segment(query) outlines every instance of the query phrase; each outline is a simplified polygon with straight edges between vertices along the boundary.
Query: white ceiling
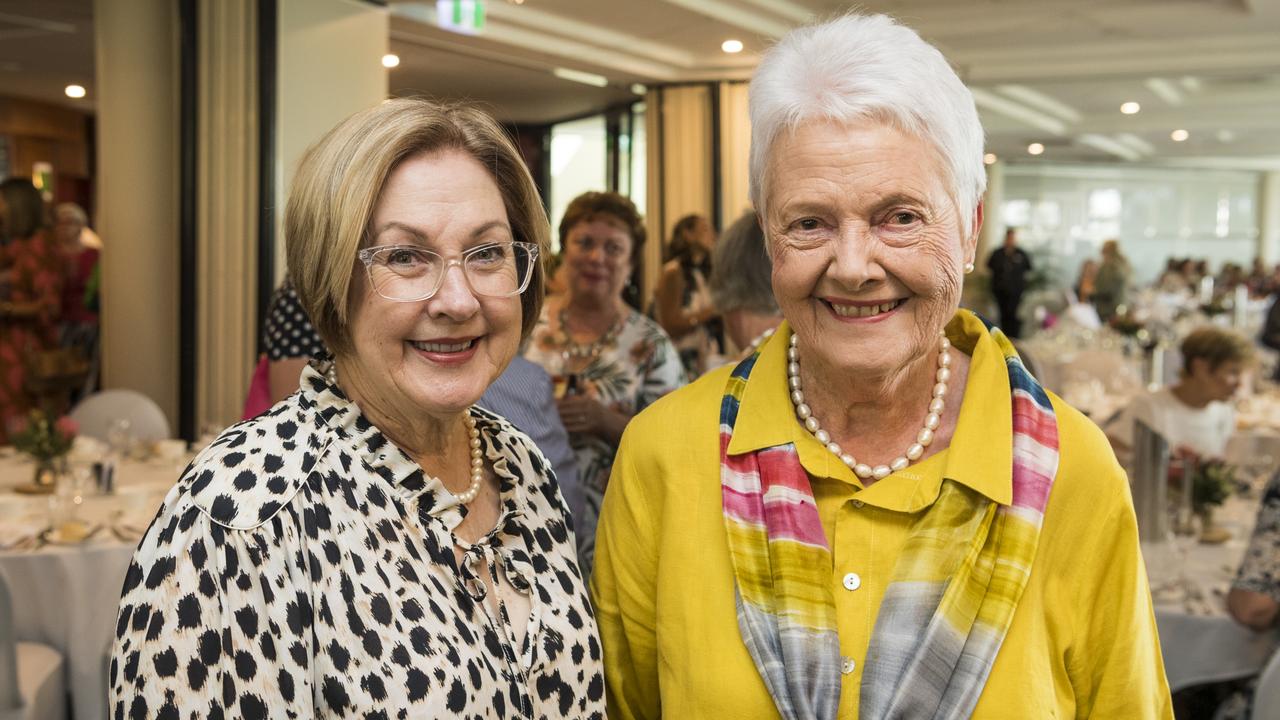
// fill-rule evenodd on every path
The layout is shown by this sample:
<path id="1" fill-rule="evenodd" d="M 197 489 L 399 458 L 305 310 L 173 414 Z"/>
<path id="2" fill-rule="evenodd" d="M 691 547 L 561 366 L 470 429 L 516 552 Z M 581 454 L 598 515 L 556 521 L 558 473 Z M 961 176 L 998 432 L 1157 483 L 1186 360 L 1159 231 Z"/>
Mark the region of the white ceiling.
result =
<path id="1" fill-rule="evenodd" d="M 863 0 L 861 9 L 893 13 L 940 47 L 974 91 L 987 132 L 989 149 L 1008 161 L 1032 161 L 1025 148 L 1033 141 L 1047 146 L 1038 160 L 1177 163 L 1209 166 L 1280 167 L 1280 0 Z M 762 50 L 793 25 L 846 10 L 850 3 L 825 0 L 580 0 L 487 0 L 487 23 L 482 36 L 464 36 L 435 27 L 435 3 L 393 1 L 390 46 L 403 60 L 389 75 L 394 94 L 425 93 L 480 102 L 506 122 L 541 123 L 578 116 L 636 99 L 631 85 L 748 78 Z M 0 94 L 36 98 L 92 112 L 94 102 L 92 0 L 0 0 Z M 553 77 L 553 68 L 587 71 L 607 78 L 605 89 Z M 84 85 L 90 93 L 83 101 L 66 98 L 62 89 L 71 82 Z M 723 53 L 719 44 L 730 37 L 743 41 L 746 50 L 736 56 Z M 1133 99 L 1143 107 L 1137 115 L 1121 115 L 1119 105 Z M 1185 143 L 1171 141 L 1170 132 L 1181 127 L 1190 133 Z"/>
<path id="2" fill-rule="evenodd" d="M 1236 167 L 1280 167 L 1280 0 L 865 0 L 858 8 L 894 14 L 940 48 L 975 92 L 991 151 L 1007 161 L 1032 161 L 1025 148 L 1034 141 L 1047 147 L 1039 161 L 1137 161 Z M 775 38 L 798 23 L 844 11 L 851 3 L 816 0 L 526 0 L 521 4 L 490 0 L 482 36 L 463 36 L 435 27 L 435 3 L 392 1 L 392 49 L 406 61 L 391 73 L 392 92 L 421 91 L 485 101 L 502 119 L 519 122 L 544 122 L 582 114 L 628 98 L 630 85 L 748 78 L 761 52 Z M 555 78 L 549 73 L 558 66 L 607 77 L 608 88 L 595 88 Z M 736 56 L 723 53 L 719 44 L 730 37 L 743 41 L 746 50 Z M 1132 100 L 1143 106 L 1137 115 L 1120 114 L 1120 104 Z M 1169 137 L 1172 130 L 1187 129 L 1190 139 L 1179 144 Z"/>
<path id="3" fill-rule="evenodd" d="M 88 0 L 0 0 L 0 94 L 37 99 L 86 111 L 93 110 L 94 53 L 92 17 L 92 2 Z M 78 84 L 88 89 L 88 95 L 79 101 L 66 97 L 64 89 L 71 84 Z"/>

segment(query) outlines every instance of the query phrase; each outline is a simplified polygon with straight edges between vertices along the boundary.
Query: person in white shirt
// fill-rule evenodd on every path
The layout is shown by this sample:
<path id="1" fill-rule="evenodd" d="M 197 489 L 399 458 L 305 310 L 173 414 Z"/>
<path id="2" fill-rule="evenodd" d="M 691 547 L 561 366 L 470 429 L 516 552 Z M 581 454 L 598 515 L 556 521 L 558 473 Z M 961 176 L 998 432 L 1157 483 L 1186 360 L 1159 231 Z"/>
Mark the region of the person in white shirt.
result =
<path id="1" fill-rule="evenodd" d="M 1118 453 L 1127 453 L 1131 448 L 1135 421 L 1140 420 L 1164 437 L 1172 450 L 1189 451 L 1202 458 L 1221 458 L 1235 426 L 1235 413 L 1230 401 L 1240 387 L 1242 376 L 1253 356 L 1252 346 L 1247 339 L 1233 332 L 1210 326 L 1194 330 L 1182 342 L 1183 367 L 1179 381 L 1174 385 L 1138 396 L 1107 428 L 1107 434 Z"/>

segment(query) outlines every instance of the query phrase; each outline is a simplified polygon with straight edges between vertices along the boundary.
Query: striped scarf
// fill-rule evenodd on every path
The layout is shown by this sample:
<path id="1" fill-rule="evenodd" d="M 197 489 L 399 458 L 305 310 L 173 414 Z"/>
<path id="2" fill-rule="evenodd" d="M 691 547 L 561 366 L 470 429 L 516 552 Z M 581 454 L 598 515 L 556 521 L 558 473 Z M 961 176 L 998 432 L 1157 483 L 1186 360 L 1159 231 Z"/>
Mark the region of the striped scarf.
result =
<path id="1" fill-rule="evenodd" d="M 1030 574 L 1044 512 L 1058 464 L 1057 423 L 1047 395 L 1026 370 L 1011 343 L 997 327 L 986 326 L 1003 354 L 1012 392 L 1012 503 L 1000 506 L 963 485 L 944 479 L 938 499 L 915 520 L 895 565 L 870 641 L 861 685 L 860 718 L 968 718 L 978 700 Z M 722 495 L 726 529 L 736 584 L 736 604 L 740 634 L 784 720 L 830 720 L 837 716 L 840 693 L 840 653 L 832 585 L 832 560 L 809 480 L 792 443 L 732 456 L 727 453 L 745 388 L 760 351 L 755 352 L 732 371 L 721 406 L 720 427 Z"/>

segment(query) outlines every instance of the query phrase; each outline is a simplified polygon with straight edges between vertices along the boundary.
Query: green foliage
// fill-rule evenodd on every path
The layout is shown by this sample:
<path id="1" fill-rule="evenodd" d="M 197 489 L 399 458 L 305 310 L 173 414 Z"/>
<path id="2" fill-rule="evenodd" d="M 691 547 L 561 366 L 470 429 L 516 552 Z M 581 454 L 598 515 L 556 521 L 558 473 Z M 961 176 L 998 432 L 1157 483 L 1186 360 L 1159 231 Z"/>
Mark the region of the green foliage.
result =
<path id="1" fill-rule="evenodd" d="M 79 428 L 73 419 L 65 416 L 52 421 L 42 410 L 36 409 L 31 411 L 27 417 L 18 420 L 11 429 L 10 438 L 15 448 L 41 461 L 48 461 L 66 454 L 70 449 Z"/>
<path id="2" fill-rule="evenodd" d="M 1192 510 L 1198 514 L 1222 504 L 1227 498 L 1236 481 L 1236 468 L 1220 460 L 1208 460 L 1196 464 L 1192 478 Z"/>

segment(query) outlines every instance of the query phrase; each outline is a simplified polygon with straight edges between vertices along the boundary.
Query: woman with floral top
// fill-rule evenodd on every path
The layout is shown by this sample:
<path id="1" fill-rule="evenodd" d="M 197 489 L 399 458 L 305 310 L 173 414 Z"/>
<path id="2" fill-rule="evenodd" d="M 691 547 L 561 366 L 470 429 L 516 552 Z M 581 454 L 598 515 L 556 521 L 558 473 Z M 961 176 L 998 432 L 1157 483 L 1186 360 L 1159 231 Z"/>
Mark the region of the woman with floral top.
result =
<path id="1" fill-rule="evenodd" d="M 531 177 L 501 126 L 479 110 L 402 98 L 380 104 L 343 121 L 304 156 L 292 186 L 284 223 L 291 283 L 333 358 L 305 368 L 299 391 L 258 417 L 228 429 L 193 462 L 168 497 L 133 558 L 125 583 L 110 674 L 113 717 L 603 719 L 601 652 L 562 497 L 545 458 L 524 434 L 474 404 L 511 361 L 539 315 L 544 280 L 537 257 L 547 247 L 549 228 Z"/>
<path id="2" fill-rule="evenodd" d="M 546 369 L 557 381 L 558 408 L 574 449 L 585 501 L 582 517 L 575 517 L 579 558 L 584 575 L 590 575 L 597 518 L 619 440 L 630 417 L 686 382 L 681 362 L 668 336 L 656 323 L 632 309 L 623 301 L 623 292 L 642 255 L 646 231 L 633 202 L 616 193 L 588 192 L 571 201 L 558 228 L 566 269 L 567 292 L 549 299 L 535 328 L 526 357 Z"/>
<path id="3" fill-rule="evenodd" d="M 43 201 L 38 191 L 27 178 L 11 178 L 0 184 L 0 445 L 7 443 L 7 425 L 27 412 L 33 402 L 26 389 L 26 366 L 37 353 L 57 348 L 57 328 L 61 311 L 62 291 L 67 275 L 65 258 L 54 240 L 45 229 Z"/>

